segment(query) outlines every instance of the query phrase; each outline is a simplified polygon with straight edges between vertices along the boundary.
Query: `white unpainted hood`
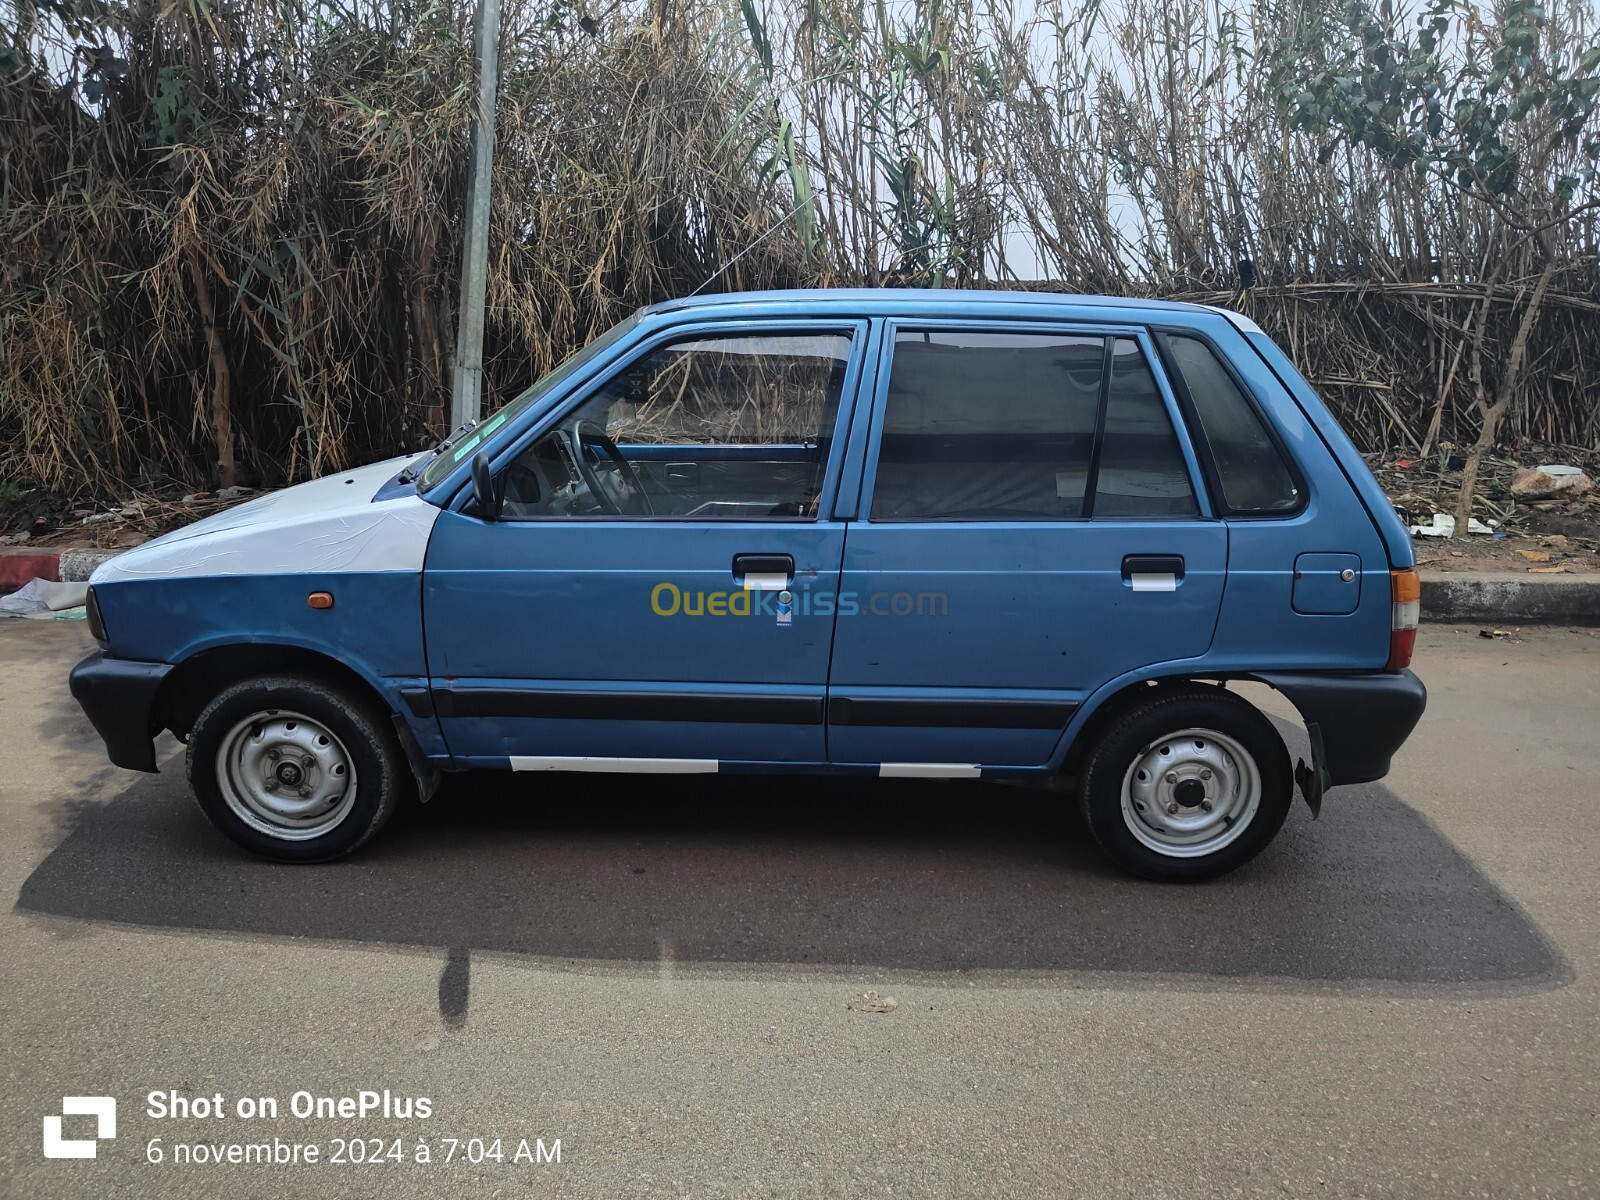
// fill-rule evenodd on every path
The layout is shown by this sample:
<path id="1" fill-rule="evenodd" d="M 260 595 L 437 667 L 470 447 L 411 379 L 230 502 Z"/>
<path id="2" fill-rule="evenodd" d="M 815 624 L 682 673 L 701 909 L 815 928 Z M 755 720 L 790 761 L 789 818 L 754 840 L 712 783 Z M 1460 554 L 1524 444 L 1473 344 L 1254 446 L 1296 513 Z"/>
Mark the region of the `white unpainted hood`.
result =
<path id="1" fill-rule="evenodd" d="M 146 579 L 253 574 L 304 574 L 363 571 L 420 571 L 429 533 L 439 510 L 409 492 L 376 503 L 372 496 L 415 456 L 405 456 L 341 472 L 263 496 L 150 541 L 104 563 L 92 574 L 91 584 Z"/>

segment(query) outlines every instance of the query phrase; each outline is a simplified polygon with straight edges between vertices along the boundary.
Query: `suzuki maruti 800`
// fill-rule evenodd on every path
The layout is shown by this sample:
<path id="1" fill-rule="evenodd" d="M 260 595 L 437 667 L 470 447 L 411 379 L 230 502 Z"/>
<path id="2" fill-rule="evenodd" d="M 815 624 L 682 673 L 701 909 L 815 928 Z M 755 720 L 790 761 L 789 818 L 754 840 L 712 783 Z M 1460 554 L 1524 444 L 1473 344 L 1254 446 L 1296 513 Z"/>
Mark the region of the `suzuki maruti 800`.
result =
<path id="1" fill-rule="evenodd" d="M 100 650 L 75 668 L 70 685 L 120 767 L 155 771 L 154 736 L 165 728 L 187 743 L 187 776 L 206 816 L 243 847 L 282 860 L 321 862 L 371 839 L 406 795 L 430 796 L 442 771 L 791 772 L 1058 782 L 1076 791 L 1095 839 L 1124 868 L 1155 879 L 1202 880 L 1244 863 L 1271 842 L 1299 789 L 1315 811 L 1328 788 L 1380 779 L 1423 711 L 1425 690 L 1409 669 L 1420 595 L 1408 534 L 1350 441 L 1285 355 L 1248 318 L 1187 304 L 1058 295 L 894 290 L 730 294 L 652 305 L 610 330 L 505 407 L 425 454 L 348 471 L 265 496 L 135 548 L 95 572 L 87 611 Z M 1277 688 L 1305 718 L 1311 758 L 1295 767 L 1274 724 L 1227 685 L 1245 679 Z"/>

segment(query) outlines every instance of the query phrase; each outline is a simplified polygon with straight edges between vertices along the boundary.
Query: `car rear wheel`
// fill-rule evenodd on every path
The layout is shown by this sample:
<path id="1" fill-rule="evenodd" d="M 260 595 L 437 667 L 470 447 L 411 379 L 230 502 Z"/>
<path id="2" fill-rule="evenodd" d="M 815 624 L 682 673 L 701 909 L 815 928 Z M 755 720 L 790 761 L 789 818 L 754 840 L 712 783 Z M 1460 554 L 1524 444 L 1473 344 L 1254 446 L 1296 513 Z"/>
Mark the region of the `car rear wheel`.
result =
<path id="1" fill-rule="evenodd" d="M 1191 882 L 1213 878 L 1244 864 L 1266 847 L 1281 827 L 1293 799 L 1293 779 L 1286 747 L 1268 719 L 1247 702 L 1219 687 L 1193 685 L 1161 689 L 1117 718 L 1089 752 L 1080 790 L 1089 827 L 1106 854 L 1127 870 L 1151 879 Z"/>
<path id="2" fill-rule="evenodd" d="M 224 833 L 250 851 L 283 861 L 321 862 L 348 854 L 374 835 L 390 817 L 410 780 L 397 739 L 385 720 L 363 700 L 317 680 L 295 676 L 267 676 L 245 680 L 224 690 L 200 714 L 190 735 L 187 759 L 189 781 L 202 811 Z"/>

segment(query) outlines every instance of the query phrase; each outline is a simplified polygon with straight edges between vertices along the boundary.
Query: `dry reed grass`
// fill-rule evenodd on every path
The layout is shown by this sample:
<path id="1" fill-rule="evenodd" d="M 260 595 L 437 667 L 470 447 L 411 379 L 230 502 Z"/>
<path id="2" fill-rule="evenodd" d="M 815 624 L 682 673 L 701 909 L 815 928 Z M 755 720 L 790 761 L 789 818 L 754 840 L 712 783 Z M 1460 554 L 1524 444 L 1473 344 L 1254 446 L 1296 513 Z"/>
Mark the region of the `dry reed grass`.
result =
<path id="1" fill-rule="evenodd" d="M 486 364 L 490 408 L 636 306 L 688 292 L 774 224 L 783 226 L 716 280 L 715 289 L 855 284 L 1017 286 L 1020 273 L 1072 290 L 1166 296 L 1237 305 L 1281 339 L 1362 445 L 1425 453 L 1474 440 L 1537 277 L 1551 268 L 1505 432 L 1585 447 L 1600 441 L 1593 367 L 1600 350 L 1600 239 L 1593 208 L 1531 240 L 1504 209 L 1390 168 L 1373 155 L 1290 130 L 1275 105 L 1254 49 L 1282 15 L 1271 0 L 1145 0 L 1014 12 L 1000 0 L 812 1 L 800 6 L 654 0 L 597 6 L 505 0 Z M 216 482 L 276 483 L 419 445 L 443 431 L 470 124 L 470 5 L 463 0 L 22 0 L 0 38 L 0 229 L 7 243 L 0 311 L 0 477 L 69 492 Z M 1592 16 L 1580 4 L 1552 8 L 1549 40 L 1593 41 Z M 1529 146 L 1529 188 L 1547 188 L 1573 165 L 1558 151 Z"/>

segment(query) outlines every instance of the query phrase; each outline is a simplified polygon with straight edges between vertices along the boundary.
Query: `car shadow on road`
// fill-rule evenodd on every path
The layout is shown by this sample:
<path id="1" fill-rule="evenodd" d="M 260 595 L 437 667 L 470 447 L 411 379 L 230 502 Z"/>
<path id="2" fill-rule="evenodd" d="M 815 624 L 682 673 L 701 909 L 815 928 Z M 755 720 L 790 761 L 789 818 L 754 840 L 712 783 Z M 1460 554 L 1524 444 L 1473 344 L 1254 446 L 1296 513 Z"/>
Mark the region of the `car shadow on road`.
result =
<path id="1" fill-rule="evenodd" d="M 379 838 L 350 860 L 314 867 L 286 867 L 250 858 L 212 830 L 192 804 L 176 761 L 159 777 L 140 777 L 113 803 L 76 813 L 74 828 L 23 884 L 18 907 L 42 914 L 172 929 L 450 947 L 454 956 L 481 949 L 572 960 L 862 967 L 932 973 L 968 970 L 1257 978 L 1323 984 L 1548 986 L 1566 979 L 1569 968 L 1533 923 L 1426 820 L 1379 785 L 1342 789 L 1331 796 L 1318 825 L 1298 803 L 1280 837 L 1261 859 L 1204 887 L 1160 886 L 1127 878 L 1104 864 L 1066 800 L 1051 793 L 981 783 L 762 777 L 455 776 L 429 806 L 404 811 Z"/>

